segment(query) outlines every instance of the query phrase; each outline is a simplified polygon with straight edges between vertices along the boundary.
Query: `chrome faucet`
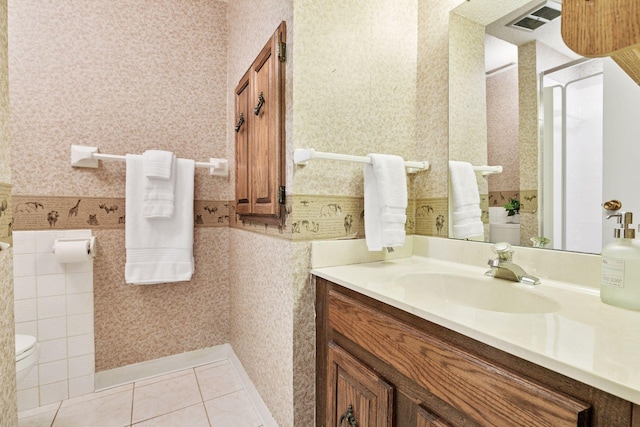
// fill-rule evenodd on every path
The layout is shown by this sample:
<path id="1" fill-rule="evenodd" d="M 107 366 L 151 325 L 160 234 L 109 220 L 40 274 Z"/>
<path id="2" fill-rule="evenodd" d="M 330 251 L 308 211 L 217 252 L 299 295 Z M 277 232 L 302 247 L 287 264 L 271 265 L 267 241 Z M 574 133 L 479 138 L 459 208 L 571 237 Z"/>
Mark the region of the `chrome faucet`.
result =
<path id="1" fill-rule="evenodd" d="M 510 244 L 505 242 L 497 243 L 490 248 L 498 257 L 494 259 L 489 259 L 488 265 L 492 268 L 485 273 L 487 276 L 509 280 L 527 284 L 536 285 L 540 283 L 539 277 L 527 274 L 522 267 L 512 262 L 513 250 Z"/>

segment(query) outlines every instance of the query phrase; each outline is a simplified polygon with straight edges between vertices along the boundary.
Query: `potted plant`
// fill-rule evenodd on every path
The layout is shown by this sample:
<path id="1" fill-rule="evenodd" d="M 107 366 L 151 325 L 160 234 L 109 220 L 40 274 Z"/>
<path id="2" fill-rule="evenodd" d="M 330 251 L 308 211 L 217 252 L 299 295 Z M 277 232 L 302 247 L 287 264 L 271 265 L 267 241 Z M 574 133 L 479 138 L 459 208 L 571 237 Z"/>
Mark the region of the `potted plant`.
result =
<path id="1" fill-rule="evenodd" d="M 508 222 L 519 223 L 519 212 L 521 206 L 519 200 L 514 198 L 510 198 L 508 203 L 503 206 L 507 212 L 507 216 L 512 218 L 508 218 Z"/>

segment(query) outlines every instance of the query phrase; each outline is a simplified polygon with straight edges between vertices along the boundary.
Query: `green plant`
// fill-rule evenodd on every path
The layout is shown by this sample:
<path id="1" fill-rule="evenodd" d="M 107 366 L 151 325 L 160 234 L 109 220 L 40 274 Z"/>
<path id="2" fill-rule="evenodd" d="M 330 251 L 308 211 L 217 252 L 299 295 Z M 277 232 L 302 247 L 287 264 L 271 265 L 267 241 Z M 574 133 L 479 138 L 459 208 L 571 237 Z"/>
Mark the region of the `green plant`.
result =
<path id="1" fill-rule="evenodd" d="M 510 198 L 508 203 L 504 205 L 505 210 L 508 212 L 507 216 L 513 216 L 517 214 L 519 214 L 520 207 L 520 203 L 518 199 Z"/>

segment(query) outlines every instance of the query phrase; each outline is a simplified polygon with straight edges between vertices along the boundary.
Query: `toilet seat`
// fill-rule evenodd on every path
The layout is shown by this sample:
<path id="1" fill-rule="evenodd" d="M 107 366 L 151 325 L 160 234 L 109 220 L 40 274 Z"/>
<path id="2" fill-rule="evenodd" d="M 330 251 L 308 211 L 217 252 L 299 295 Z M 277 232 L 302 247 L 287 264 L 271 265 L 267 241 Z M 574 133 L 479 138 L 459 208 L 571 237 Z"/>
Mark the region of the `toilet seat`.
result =
<path id="1" fill-rule="evenodd" d="M 36 338 L 30 335 L 15 334 L 15 338 L 16 344 L 16 362 L 20 361 L 30 356 L 36 349 Z"/>

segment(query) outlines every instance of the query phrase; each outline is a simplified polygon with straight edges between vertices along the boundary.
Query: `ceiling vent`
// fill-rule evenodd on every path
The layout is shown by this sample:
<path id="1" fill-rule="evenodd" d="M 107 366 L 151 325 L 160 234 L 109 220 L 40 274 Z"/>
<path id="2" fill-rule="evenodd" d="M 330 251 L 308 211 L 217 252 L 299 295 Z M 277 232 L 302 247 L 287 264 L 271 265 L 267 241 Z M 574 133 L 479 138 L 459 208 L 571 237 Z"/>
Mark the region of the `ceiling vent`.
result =
<path id="1" fill-rule="evenodd" d="M 533 31 L 561 16 L 561 5 L 554 1 L 549 1 L 531 11 L 526 14 L 519 17 L 507 25 L 511 27 L 526 31 Z"/>

